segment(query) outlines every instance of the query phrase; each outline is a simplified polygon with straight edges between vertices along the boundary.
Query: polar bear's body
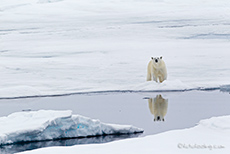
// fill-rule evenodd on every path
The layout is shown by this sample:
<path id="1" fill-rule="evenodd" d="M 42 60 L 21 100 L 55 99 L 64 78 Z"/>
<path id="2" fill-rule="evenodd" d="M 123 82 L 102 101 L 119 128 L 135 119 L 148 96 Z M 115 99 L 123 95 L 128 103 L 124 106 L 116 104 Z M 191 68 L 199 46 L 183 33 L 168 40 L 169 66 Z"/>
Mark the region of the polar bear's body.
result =
<path id="1" fill-rule="evenodd" d="M 154 99 L 152 98 L 151 98 L 148 100 L 150 112 L 154 115 L 154 121 L 162 121 L 160 120 L 164 121 L 164 118 L 167 112 L 168 104 L 168 99 L 164 99 L 161 95 L 157 95 Z"/>
<path id="2" fill-rule="evenodd" d="M 162 57 L 158 58 L 153 58 L 153 56 L 151 60 L 148 64 L 147 71 L 147 81 L 151 81 L 151 80 L 162 83 L 163 81 L 167 79 L 167 71 L 165 63 L 162 59 Z"/>

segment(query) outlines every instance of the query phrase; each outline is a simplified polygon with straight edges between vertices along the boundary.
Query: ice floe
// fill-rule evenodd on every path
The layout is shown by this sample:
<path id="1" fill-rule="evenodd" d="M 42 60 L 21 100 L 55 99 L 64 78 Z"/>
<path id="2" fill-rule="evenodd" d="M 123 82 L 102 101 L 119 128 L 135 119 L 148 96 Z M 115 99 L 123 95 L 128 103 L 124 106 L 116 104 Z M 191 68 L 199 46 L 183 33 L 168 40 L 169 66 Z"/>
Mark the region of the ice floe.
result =
<path id="1" fill-rule="evenodd" d="M 17 143 L 19 142 L 23 142 L 40 141 L 57 139 L 68 138 L 84 137 L 105 135 L 118 134 L 124 134 L 139 133 L 144 131 L 142 129 L 127 125 L 123 125 L 109 124 L 103 123 L 98 120 L 92 119 L 79 115 L 72 115 L 72 111 L 68 110 L 64 111 L 44 110 L 37 111 L 21 112 L 13 113 L 5 117 L 0 117 L 0 145 Z"/>

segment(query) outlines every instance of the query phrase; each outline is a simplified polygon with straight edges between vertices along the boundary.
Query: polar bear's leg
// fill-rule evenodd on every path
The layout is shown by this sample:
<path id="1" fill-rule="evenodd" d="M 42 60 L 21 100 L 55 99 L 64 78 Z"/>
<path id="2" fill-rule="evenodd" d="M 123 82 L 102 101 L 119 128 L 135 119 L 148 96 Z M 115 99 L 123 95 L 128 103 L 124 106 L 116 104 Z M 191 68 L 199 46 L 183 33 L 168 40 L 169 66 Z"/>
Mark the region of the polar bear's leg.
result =
<path id="1" fill-rule="evenodd" d="M 164 80 L 165 79 L 161 76 L 159 76 L 159 80 L 161 84 Z"/>
<path id="2" fill-rule="evenodd" d="M 153 101 L 153 99 L 152 98 L 148 99 L 148 100 L 150 112 L 154 115 Z"/>
<path id="3" fill-rule="evenodd" d="M 150 72 L 148 72 L 147 75 L 147 81 L 151 81 L 152 76 Z"/>
<path id="4" fill-rule="evenodd" d="M 162 83 L 165 79 L 166 81 L 166 76 L 165 78 L 163 75 L 159 77 L 160 83 Z"/>
<path id="5" fill-rule="evenodd" d="M 157 80 L 157 74 L 155 73 L 153 73 L 153 81 L 159 82 Z"/>
<path id="6" fill-rule="evenodd" d="M 152 60 L 148 63 L 147 72 L 147 81 L 151 81 L 152 80 L 152 76 L 153 74 L 152 75 L 153 69 L 152 71 L 153 67 L 152 69 L 152 62 L 153 64 Z"/>

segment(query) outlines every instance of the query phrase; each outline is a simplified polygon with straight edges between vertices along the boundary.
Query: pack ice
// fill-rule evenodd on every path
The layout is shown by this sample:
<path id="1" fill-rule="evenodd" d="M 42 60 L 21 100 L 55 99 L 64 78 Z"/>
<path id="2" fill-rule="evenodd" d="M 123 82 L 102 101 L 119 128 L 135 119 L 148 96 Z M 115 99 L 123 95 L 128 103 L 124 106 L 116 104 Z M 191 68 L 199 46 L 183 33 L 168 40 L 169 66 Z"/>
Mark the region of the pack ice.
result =
<path id="1" fill-rule="evenodd" d="M 119 134 L 126 134 L 143 132 L 143 130 L 132 126 L 124 125 L 107 124 L 103 123 L 98 120 L 88 118 L 83 116 L 77 115 L 72 115 L 72 111 L 68 110 L 64 111 L 44 110 L 38 110 L 40 111 L 19 112 L 13 113 L 5 117 L 0 117 L 0 145 L 17 143 L 18 142 L 24 142 L 37 141 L 58 139 L 65 138 L 83 137 L 92 136 L 104 135 Z"/>

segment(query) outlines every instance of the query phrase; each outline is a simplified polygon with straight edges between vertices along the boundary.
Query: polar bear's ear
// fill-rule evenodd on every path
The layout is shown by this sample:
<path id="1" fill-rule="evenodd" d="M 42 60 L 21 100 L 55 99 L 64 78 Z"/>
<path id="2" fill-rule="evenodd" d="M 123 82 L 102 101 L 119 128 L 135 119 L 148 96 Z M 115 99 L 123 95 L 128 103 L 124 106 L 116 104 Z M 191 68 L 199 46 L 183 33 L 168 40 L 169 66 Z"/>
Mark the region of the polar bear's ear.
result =
<path id="1" fill-rule="evenodd" d="M 160 59 L 164 58 L 162 57 L 161 55 Z"/>
<path id="2" fill-rule="evenodd" d="M 154 59 L 152 56 L 151 59 Z"/>

